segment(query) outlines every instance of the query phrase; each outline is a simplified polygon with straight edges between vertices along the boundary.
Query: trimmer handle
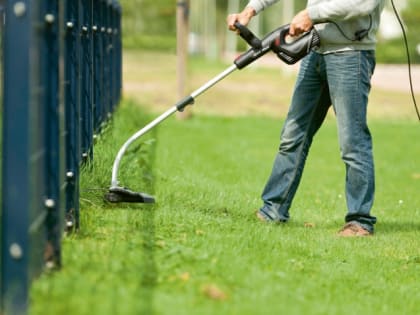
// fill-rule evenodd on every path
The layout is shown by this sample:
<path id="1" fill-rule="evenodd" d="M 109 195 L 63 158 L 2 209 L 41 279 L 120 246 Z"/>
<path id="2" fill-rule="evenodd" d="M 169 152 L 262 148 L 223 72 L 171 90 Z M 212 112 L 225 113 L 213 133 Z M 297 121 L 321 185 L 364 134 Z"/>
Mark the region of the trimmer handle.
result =
<path id="1" fill-rule="evenodd" d="M 289 43 L 287 40 L 287 36 L 289 33 L 290 25 L 285 25 L 278 28 L 268 34 L 261 39 L 258 39 L 249 29 L 237 22 L 233 25 L 239 30 L 241 36 L 248 44 L 252 46 L 249 50 L 238 57 L 234 62 L 238 69 L 241 69 L 267 53 L 267 52 L 272 51 L 283 61 L 288 64 L 294 64 L 305 56 L 314 48 L 319 47 L 320 43 L 320 36 L 314 28 L 294 38 Z"/>
<path id="2" fill-rule="evenodd" d="M 262 47 L 262 43 L 260 39 L 255 36 L 246 26 L 238 22 L 235 22 L 234 24 L 235 28 L 239 31 L 239 35 L 253 48 L 255 49 L 259 49 Z"/>

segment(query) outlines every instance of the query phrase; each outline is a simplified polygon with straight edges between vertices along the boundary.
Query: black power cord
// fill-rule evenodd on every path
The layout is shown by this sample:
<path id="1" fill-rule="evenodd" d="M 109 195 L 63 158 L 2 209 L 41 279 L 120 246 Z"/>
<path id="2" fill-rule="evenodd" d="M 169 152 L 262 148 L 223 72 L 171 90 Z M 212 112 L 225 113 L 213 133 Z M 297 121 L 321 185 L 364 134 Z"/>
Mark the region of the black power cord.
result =
<path id="1" fill-rule="evenodd" d="M 369 27 L 366 29 L 362 29 L 355 32 L 354 37 L 355 38 L 351 38 L 347 36 L 339 25 L 335 22 L 331 20 L 328 20 L 327 22 L 332 24 L 336 27 L 343 37 L 350 41 L 360 41 L 365 37 L 366 37 L 371 29 L 372 25 L 372 17 L 369 13 Z"/>
<path id="2" fill-rule="evenodd" d="M 401 19 L 396 8 L 393 0 L 391 0 L 391 3 L 395 14 L 401 27 L 402 33 L 403 31 L 403 36 L 406 50 L 408 69 L 409 81 L 411 94 L 414 105 L 417 115 L 419 122 L 420 120 L 420 115 L 419 110 L 417 105 L 413 87 L 412 78 L 411 66 L 411 62 L 408 44 L 406 33 Z"/>

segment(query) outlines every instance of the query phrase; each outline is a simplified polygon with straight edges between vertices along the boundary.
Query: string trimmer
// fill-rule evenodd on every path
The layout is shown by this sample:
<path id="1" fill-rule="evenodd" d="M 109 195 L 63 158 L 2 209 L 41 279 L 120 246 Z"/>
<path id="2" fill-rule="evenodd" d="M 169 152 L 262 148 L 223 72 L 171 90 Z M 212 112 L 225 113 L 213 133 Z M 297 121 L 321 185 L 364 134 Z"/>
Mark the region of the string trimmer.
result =
<path id="1" fill-rule="evenodd" d="M 289 38 L 289 25 L 285 25 L 280 27 L 268 34 L 262 39 L 257 38 L 248 28 L 238 23 L 234 23 L 240 35 L 251 47 L 250 49 L 234 60 L 234 64 L 183 99 L 133 135 L 126 141 L 120 149 L 113 164 L 111 186 L 105 197 L 107 201 L 115 203 L 124 202 L 149 203 L 154 203 L 154 198 L 146 193 L 134 192 L 120 185 L 118 179 L 118 173 L 120 162 L 130 144 L 166 119 L 177 111 L 183 111 L 186 106 L 192 105 L 197 97 L 236 70 L 242 69 L 265 54 L 270 51 L 274 52 L 281 60 L 288 64 L 294 64 L 310 52 L 310 50 L 319 46 L 320 42 L 319 36 L 314 28 L 298 37 L 294 38 Z"/>

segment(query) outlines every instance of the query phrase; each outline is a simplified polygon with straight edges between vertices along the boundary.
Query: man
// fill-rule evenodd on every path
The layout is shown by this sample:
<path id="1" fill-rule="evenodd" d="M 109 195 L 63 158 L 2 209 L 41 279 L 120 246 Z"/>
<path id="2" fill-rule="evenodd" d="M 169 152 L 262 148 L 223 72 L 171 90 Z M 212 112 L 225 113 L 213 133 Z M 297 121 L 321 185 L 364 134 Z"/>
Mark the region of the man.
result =
<path id="1" fill-rule="evenodd" d="M 321 48 L 311 52 L 302 60 L 288 114 L 282 130 L 280 148 L 274 162 L 272 172 L 262 193 L 263 205 L 256 214 L 259 220 L 270 222 L 285 222 L 289 220 L 289 211 L 301 177 L 305 162 L 313 137 L 321 125 L 327 113 L 328 108 L 332 105 L 337 118 L 338 132 L 341 156 L 346 168 L 346 197 L 348 212 L 345 218 L 346 225 L 339 231 L 339 236 L 367 236 L 373 234 L 376 218 L 370 214 L 373 203 L 375 185 L 371 135 L 367 125 L 366 116 L 368 97 L 371 85 L 370 80 L 375 67 L 375 35 L 379 25 L 380 14 L 384 6 L 384 0 L 309 0 L 306 9 L 300 12 L 291 20 L 289 34 L 293 37 L 311 29 L 315 25 L 321 39 Z M 251 0 L 242 12 L 228 15 L 227 22 L 230 30 L 235 31 L 234 23 L 248 24 L 251 18 L 279 0 Z"/>

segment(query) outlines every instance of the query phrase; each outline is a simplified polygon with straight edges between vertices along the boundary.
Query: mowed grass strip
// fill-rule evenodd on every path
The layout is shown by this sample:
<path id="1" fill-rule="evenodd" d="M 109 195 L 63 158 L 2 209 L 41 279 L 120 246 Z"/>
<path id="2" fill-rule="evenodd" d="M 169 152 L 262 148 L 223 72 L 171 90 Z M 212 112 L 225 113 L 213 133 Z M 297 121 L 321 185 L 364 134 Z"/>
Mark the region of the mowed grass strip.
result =
<path id="1" fill-rule="evenodd" d="M 153 194 L 158 202 L 154 205 L 109 205 L 101 199 L 109 186 L 113 159 L 124 141 L 154 117 L 133 102 L 125 101 L 96 145 L 92 164 L 84 168 L 82 178 L 81 231 L 63 239 L 63 270 L 41 276 L 33 285 L 31 293 L 31 314 L 351 314 L 418 314 L 420 297 L 420 200 L 418 196 L 420 182 L 418 124 L 410 120 L 372 120 L 377 177 L 377 193 L 373 214 L 378 217 L 375 237 L 359 239 L 343 239 L 336 236 L 346 212 L 344 192 L 344 167 L 339 157 L 335 120 L 329 117 L 314 140 L 301 184 L 291 210 L 292 220 L 286 225 L 263 224 L 255 220 L 253 212 L 261 205 L 259 197 L 277 150 L 282 119 L 263 116 L 228 117 L 196 115 L 191 120 L 181 121 L 171 117 L 131 147 L 121 164 L 120 182 L 131 189 Z"/>

